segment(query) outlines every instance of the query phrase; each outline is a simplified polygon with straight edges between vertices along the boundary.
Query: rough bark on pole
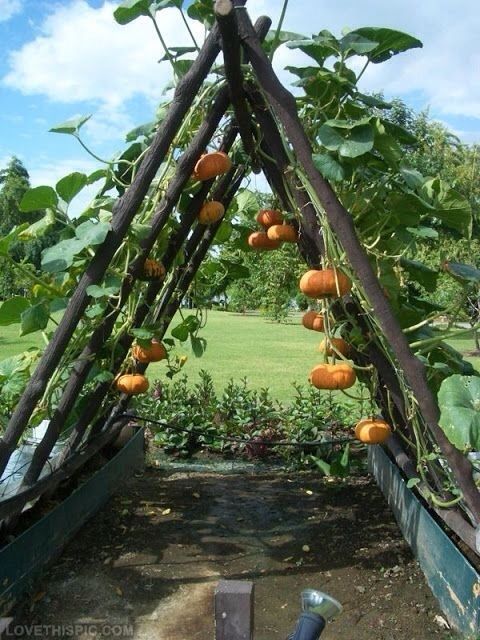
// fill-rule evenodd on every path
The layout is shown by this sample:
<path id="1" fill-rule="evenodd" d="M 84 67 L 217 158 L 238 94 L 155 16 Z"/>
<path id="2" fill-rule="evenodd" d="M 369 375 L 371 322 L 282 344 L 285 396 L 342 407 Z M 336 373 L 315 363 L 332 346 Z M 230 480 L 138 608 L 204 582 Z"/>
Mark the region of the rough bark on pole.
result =
<path id="1" fill-rule="evenodd" d="M 162 329 L 162 336 L 166 331 L 169 324 L 179 307 L 182 299 L 191 283 L 199 267 L 203 261 L 223 220 L 219 221 L 206 227 L 200 242 L 196 245 L 195 250 L 186 266 L 182 272 L 177 286 L 175 299 L 170 300 L 166 307 L 162 307 L 162 316 L 165 320 Z M 111 413 L 103 427 L 107 431 L 111 423 L 120 417 L 127 407 L 131 397 L 123 395 L 117 405 Z M 239 167 L 238 172 L 230 188 L 223 201 L 225 208 L 229 206 L 231 200 L 238 189 L 244 177 L 244 167 Z M 138 367 L 139 373 L 144 373 L 148 367 L 148 363 L 145 364 L 141 363 Z M 102 420 L 98 420 L 96 424 L 100 428 L 102 424 Z M 201 224 L 194 232 L 201 231 Z M 155 313 L 155 320 L 158 320 L 158 313 Z"/>
<path id="2" fill-rule="evenodd" d="M 54 414 L 44 437 L 36 449 L 30 465 L 19 488 L 19 493 L 31 486 L 37 479 L 56 441 L 56 434 L 61 426 L 63 417 L 57 410 Z M 64 448 L 57 461 L 57 465 L 61 464 L 80 443 L 87 428 L 101 404 L 110 387 L 110 383 L 102 385 L 102 392 L 93 391 L 85 411 L 74 428 Z M 168 269 L 171 265 L 199 210 L 213 181 L 204 184 L 190 205 L 189 209 L 183 217 L 183 223 L 174 235 L 171 244 L 175 247 L 163 258 L 164 266 Z M 137 311 L 134 322 L 134 327 L 141 326 L 162 285 L 154 282 L 149 285 L 146 295 L 146 302 Z M 233 170 L 228 180 L 222 180 L 214 194 L 214 199 L 222 199 L 227 190 L 233 175 Z M 122 344 L 125 354 L 133 341 L 133 337 L 128 333 Z M 233 140 L 230 135 L 224 146 L 227 151 Z M 64 401 L 61 408 L 65 411 L 69 407 Z M 53 425 L 56 433 L 51 430 L 52 420 L 57 420 Z M 119 364 L 119 358 L 115 364 Z M 82 359 L 81 364 L 86 361 Z M 7 525 L 11 525 L 10 521 Z"/>
<path id="3" fill-rule="evenodd" d="M 238 17 L 241 37 L 258 80 L 279 120 L 283 126 L 298 160 L 302 165 L 308 179 L 324 209 L 330 225 L 340 242 L 352 267 L 365 290 L 380 326 L 404 372 L 405 378 L 416 399 L 421 414 L 451 468 L 465 501 L 477 523 L 480 522 L 480 494 L 472 478 L 472 467 L 466 457 L 451 444 L 438 424 L 439 416 L 438 406 L 427 383 L 424 366 L 412 352 L 407 339 L 393 313 L 357 235 L 351 216 L 345 209 L 328 183 L 317 170 L 312 159 L 312 148 L 299 119 L 293 95 L 281 84 L 255 35 L 247 13 L 242 11 Z"/>
<path id="4" fill-rule="evenodd" d="M 222 88 L 218 94 L 211 109 L 187 150 L 179 160 L 175 175 L 168 185 L 166 192 L 150 223 L 150 234 L 141 243 L 140 253 L 129 267 L 127 275 L 122 284 L 120 304 L 116 304 L 116 312 L 109 309 L 105 320 L 93 333 L 76 362 L 58 405 L 51 418 L 45 434 L 35 451 L 33 457 L 20 486 L 20 490 L 36 481 L 55 444 L 62 428 L 77 400 L 80 392 L 94 363 L 96 355 L 113 331 L 117 319 L 142 269 L 143 264 L 181 195 L 182 191 L 192 174 L 196 162 L 202 151 L 215 132 L 228 106 L 229 101 L 227 88 Z"/>
<path id="5" fill-rule="evenodd" d="M 216 587 L 214 596 L 215 622 L 215 640 L 249 640 L 253 639 L 254 623 L 254 583 L 249 581 L 227 580 L 221 580 Z"/>
<path id="6" fill-rule="evenodd" d="M 217 22 L 221 36 L 225 73 L 228 84 L 231 101 L 245 152 L 251 157 L 253 171 L 258 173 L 260 169 L 255 149 L 252 122 L 245 95 L 243 74 L 241 67 L 241 48 L 234 6 L 231 0 L 216 0 L 214 7 Z"/>
<path id="7" fill-rule="evenodd" d="M 157 209 L 151 224 L 151 232 L 141 247 L 141 253 L 130 268 L 129 273 L 122 286 L 122 300 L 126 299 L 131 291 L 137 274 L 178 199 L 185 184 L 192 172 L 194 163 L 213 134 L 228 106 L 226 89 L 219 93 L 209 114 L 194 138 L 189 148 L 180 159 L 175 176 L 168 188 L 165 196 Z M 60 401 L 59 406 L 51 419 L 46 433 L 36 450 L 30 466 L 25 476 L 22 486 L 30 486 L 38 477 L 58 437 L 60 430 L 73 406 L 92 366 L 95 355 L 113 330 L 115 320 L 119 313 L 121 304 L 117 313 L 109 312 L 107 322 L 95 332 L 79 359 Z M 254 25 L 260 41 L 264 39 L 271 25 L 270 18 L 261 17 Z M 237 131 L 233 125 L 225 135 L 221 148 L 228 151 L 234 141 Z M 164 265 L 167 269 L 181 245 L 170 247 L 170 253 L 163 257 Z M 95 408 L 99 406 L 103 396 L 95 397 L 95 404 L 87 407 L 85 414 L 93 418 Z M 152 303 L 161 288 L 154 289 L 156 285 L 151 285 L 147 293 L 147 303 Z M 72 435 L 75 445 L 82 439 L 76 429 Z M 134 326 L 139 326 L 139 316 L 146 317 L 141 312 L 135 318 Z M 82 419 L 82 434 L 88 425 Z M 207 193 L 212 180 L 201 191 Z M 177 244 L 182 237 L 177 232 Z M 219 185 L 219 199 L 223 190 Z M 239 1 L 238 6 L 245 4 Z M 131 336 L 127 348 L 132 341 Z M 71 449 L 67 446 L 67 452 Z"/>
<path id="8" fill-rule="evenodd" d="M 112 227 L 103 244 L 97 248 L 95 255 L 79 283 L 57 328 L 14 411 L 0 442 L 0 476 L 4 470 L 9 459 L 28 423 L 29 419 L 55 370 L 90 300 L 87 290 L 89 286 L 100 282 L 115 253 L 119 247 L 151 183 L 173 140 L 176 133 L 219 52 L 218 31 L 215 27 L 211 32 L 192 66 L 179 83 L 166 116 L 140 166 L 133 182 L 114 207 L 112 219 Z"/>

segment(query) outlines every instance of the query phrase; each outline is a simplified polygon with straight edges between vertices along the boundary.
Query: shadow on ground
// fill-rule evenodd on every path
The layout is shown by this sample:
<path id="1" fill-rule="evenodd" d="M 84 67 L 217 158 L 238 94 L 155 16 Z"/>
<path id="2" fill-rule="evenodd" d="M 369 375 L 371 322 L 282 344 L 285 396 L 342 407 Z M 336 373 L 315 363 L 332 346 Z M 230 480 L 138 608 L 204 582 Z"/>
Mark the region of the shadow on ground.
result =
<path id="1" fill-rule="evenodd" d="M 329 482 L 315 475 L 228 475 L 189 473 L 168 474 L 150 470 L 129 482 L 98 516 L 82 529 L 17 616 L 16 624 L 71 624 L 75 622 L 99 624 L 132 624 L 135 638 L 153 640 L 206 640 L 213 637 L 213 590 L 219 578 L 253 580 L 255 584 L 256 640 L 284 639 L 293 626 L 299 610 L 299 596 L 302 588 L 313 587 L 328 591 L 344 605 L 344 612 L 321 637 L 327 640 L 425 640 L 448 637 L 434 619 L 440 613 L 408 549 L 379 490 L 368 477 Z"/>

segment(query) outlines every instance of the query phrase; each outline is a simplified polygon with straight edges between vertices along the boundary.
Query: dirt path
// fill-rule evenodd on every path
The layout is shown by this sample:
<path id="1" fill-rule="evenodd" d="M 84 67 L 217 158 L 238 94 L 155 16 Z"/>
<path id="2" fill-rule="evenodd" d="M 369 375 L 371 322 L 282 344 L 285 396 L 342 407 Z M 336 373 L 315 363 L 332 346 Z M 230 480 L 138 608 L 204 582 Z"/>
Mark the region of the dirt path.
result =
<path id="1" fill-rule="evenodd" d="M 344 612 L 321 637 L 330 640 L 425 640 L 454 637 L 441 630 L 434 617 L 441 614 L 378 489 L 367 477 L 347 482 L 328 482 L 312 475 L 262 475 L 164 474 L 150 469 L 141 477 L 133 479 L 70 544 L 16 619 L 16 624 L 49 624 L 94 623 L 99 629 L 103 623 L 132 625 L 137 640 L 207 640 L 213 637 L 212 593 L 219 578 L 249 579 L 255 582 L 256 640 L 284 639 L 291 629 L 299 611 L 299 596 L 302 588 L 313 587 L 328 591 L 344 605 Z"/>

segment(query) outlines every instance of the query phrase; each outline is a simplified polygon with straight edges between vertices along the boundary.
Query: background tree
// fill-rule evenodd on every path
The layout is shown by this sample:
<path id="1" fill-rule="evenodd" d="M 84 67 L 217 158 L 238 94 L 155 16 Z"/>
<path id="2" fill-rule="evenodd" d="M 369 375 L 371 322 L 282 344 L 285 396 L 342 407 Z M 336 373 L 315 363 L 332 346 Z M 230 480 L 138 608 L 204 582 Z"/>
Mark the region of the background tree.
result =
<path id="1" fill-rule="evenodd" d="M 4 236 L 11 232 L 13 228 L 24 223 L 32 224 L 42 218 L 45 213 L 42 209 L 26 213 L 20 210 L 20 203 L 24 195 L 30 188 L 30 181 L 28 171 L 18 157 L 12 157 L 5 168 L 0 171 L 0 237 Z M 41 236 L 22 241 L 12 243 L 9 249 L 10 256 L 18 263 L 24 262 L 34 265 L 35 269 L 40 270 L 41 254 L 43 249 L 54 244 L 58 241 L 59 231 L 61 227 L 57 224 Z M 9 261 L 0 258 L 0 299 L 4 299 L 12 295 L 20 293 L 24 290 L 25 284 L 22 278 Z"/>

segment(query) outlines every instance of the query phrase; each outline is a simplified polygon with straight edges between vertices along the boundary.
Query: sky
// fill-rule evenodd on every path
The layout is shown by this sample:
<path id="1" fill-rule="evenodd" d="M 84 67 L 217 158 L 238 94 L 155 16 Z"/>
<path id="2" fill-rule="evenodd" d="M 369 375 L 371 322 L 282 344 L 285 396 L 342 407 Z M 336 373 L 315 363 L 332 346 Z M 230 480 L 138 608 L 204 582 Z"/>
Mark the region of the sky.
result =
<path id="1" fill-rule="evenodd" d="M 163 53 L 150 20 L 141 18 L 125 26 L 117 25 L 112 14 L 118 2 L 111 0 L 0 0 L 0 40 L 4 54 L 0 60 L 0 168 L 4 167 L 12 155 L 18 156 L 26 166 L 33 185 L 52 184 L 71 171 L 91 172 L 101 166 L 70 136 L 48 132 L 51 127 L 79 115 L 93 114 L 82 131 L 86 142 L 99 157 L 107 159 L 125 146 L 124 135 L 135 126 L 151 120 L 164 88 L 171 78 L 169 64 L 157 62 Z M 399 97 L 416 110 L 428 108 L 432 117 L 442 122 L 465 143 L 480 143 L 480 51 L 478 44 L 480 13 L 477 0 L 351 0 L 290 0 L 283 28 L 309 36 L 326 28 L 339 36 L 344 28 L 382 26 L 404 31 L 420 39 L 424 46 L 399 55 L 382 65 L 370 65 L 359 86 L 365 91 L 383 91 L 386 98 Z M 177 11 L 168 9 L 159 13 L 159 26 L 166 41 L 170 46 L 189 45 L 191 41 Z M 252 19 L 266 13 L 276 26 L 283 0 L 248 0 L 247 6 Z M 275 66 L 284 83 L 295 79 L 282 69 L 287 65 L 301 63 L 301 53 L 281 47 L 276 57 Z M 192 21 L 194 36 L 201 41 L 205 32 L 200 24 Z M 84 206 L 80 196 L 78 206 Z"/>

